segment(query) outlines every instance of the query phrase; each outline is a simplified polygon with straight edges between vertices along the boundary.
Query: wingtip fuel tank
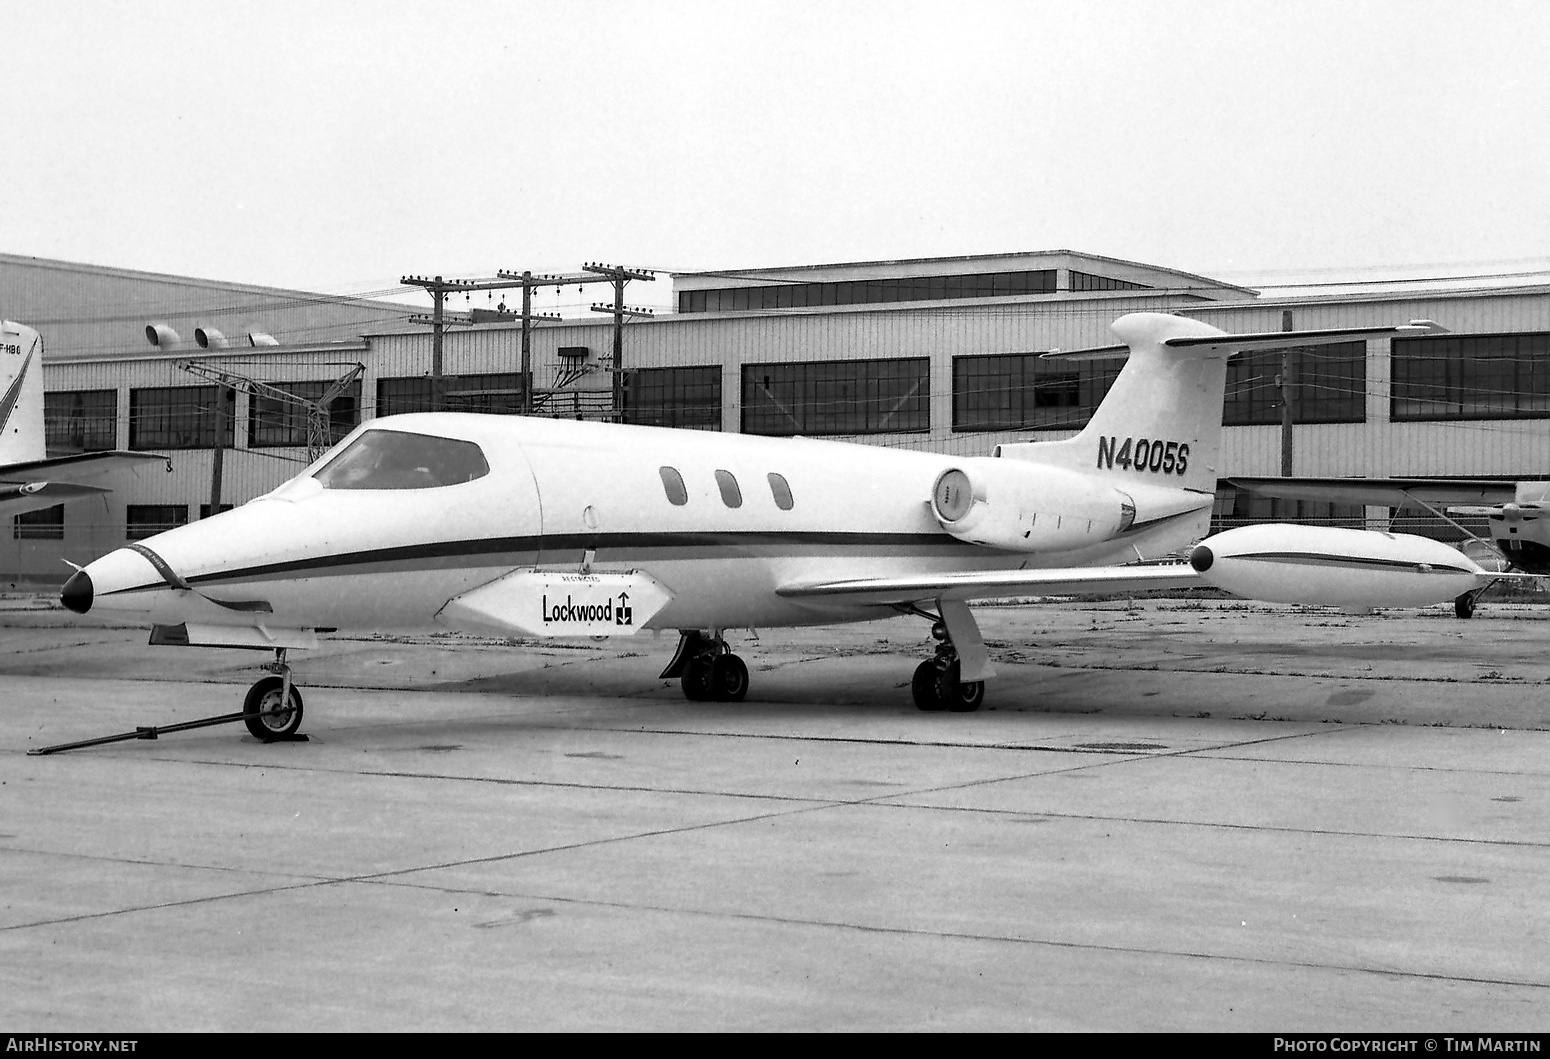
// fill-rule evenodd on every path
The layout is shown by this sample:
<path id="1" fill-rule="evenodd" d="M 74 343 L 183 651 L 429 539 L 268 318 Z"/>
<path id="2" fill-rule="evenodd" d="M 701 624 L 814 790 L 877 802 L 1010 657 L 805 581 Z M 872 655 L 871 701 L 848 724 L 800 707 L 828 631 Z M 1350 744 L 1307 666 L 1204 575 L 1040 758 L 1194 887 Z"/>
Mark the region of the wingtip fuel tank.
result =
<path id="1" fill-rule="evenodd" d="M 1190 563 L 1203 579 L 1217 588 L 1247 598 L 1272 602 L 1341 606 L 1424 606 L 1446 601 L 1485 585 L 1494 577 L 1461 552 L 1444 543 L 1419 536 L 1372 531 L 1282 524 L 1266 524 L 1235 528 L 1206 538 L 1191 551 Z"/>

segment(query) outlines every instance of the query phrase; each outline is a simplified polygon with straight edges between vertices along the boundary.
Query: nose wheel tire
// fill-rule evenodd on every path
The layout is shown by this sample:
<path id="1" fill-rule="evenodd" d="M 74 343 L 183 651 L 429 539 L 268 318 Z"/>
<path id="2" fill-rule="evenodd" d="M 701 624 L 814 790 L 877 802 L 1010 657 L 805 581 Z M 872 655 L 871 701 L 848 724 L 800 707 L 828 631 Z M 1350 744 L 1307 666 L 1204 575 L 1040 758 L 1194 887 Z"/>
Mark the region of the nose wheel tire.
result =
<path id="1" fill-rule="evenodd" d="M 277 675 L 258 680 L 248 691 L 243 706 L 244 722 L 248 730 L 254 737 L 264 741 L 290 738 L 299 729 L 303 716 L 303 703 L 301 694 L 295 686 L 291 685 L 288 703 L 282 704 L 283 679 Z"/>

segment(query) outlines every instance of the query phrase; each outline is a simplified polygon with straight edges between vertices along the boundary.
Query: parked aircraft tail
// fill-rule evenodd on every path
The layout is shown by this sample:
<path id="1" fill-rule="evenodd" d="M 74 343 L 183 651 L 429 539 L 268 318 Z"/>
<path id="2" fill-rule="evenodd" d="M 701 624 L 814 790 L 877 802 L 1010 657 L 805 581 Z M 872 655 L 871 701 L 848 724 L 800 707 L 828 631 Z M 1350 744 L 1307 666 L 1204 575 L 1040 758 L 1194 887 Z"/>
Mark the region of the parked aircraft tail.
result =
<path id="1" fill-rule="evenodd" d="M 0 466 L 40 460 L 46 456 L 44 426 L 44 392 L 42 374 L 42 340 L 36 330 L 4 320 L 0 325 Z"/>
<path id="2" fill-rule="evenodd" d="M 1110 476 L 1122 490 L 1127 483 L 1165 486 L 1214 494 L 1218 475 L 1227 358 L 1239 352 L 1340 343 L 1366 339 L 1431 333 L 1445 330 L 1431 321 L 1413 321 L 1408 325 L 1230 335 L 1202 321 L 1161 313 L 1133 313 L 1116 320 L 1112 328 L 1126 345 L 1105 349 L 1048 355 L 1059 359 L 1095 359 L 1129 354 L 1124 368 L 1084 429 L 1076 437 L 1060 441 L 1000 445 L 998 455 Z"/>

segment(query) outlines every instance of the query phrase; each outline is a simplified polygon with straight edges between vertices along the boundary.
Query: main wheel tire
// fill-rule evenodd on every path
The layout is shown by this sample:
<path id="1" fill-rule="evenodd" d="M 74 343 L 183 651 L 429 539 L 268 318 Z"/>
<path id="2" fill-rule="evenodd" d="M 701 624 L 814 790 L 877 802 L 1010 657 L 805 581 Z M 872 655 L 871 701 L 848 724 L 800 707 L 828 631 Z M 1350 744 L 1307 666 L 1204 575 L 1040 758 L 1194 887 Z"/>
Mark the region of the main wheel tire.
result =
<path id="1" fill-rule="evenodd" d="M 959 679 L 960 669 L 959 662 L 954 661 L 938 674 L 936 685 L 936 693 L 945 708 L 953 712 L 974 712 L 980 708 L 984 697 L 984 681 L 963 682 Z"/>
<path id="2" fill-rule="evenodd" d="M 714 698 L 713 668 L 714 659 L 700 655 L 691 659 L 682 674 L 681 684 L 685 697 L 692 701 L 707 701 Z"/>
<path id="3" fill-rule="evenodd" d="M 301 694 L 294 684 L 290 687 L 289 708 L 280 712 L 270 712 L 281 706 L 283 679 L 277 675 L 258 680 L 248 691 L 243 705 L 244 722 L 248 730 L 254 737 L 264 741 L 289 738 L 299 730 L 303 716 L 303 702 Z"/>
<path id="4" fill-rule="evenodd" d="M 911 685 L 912 697 L 917 708 L 923 711 L 933 712 L 944 710 L 945 704 L 937 691 L 940 672 L 934 660 L 928 660 L 921 662 L 914 673 Z"/>
<path id="5" fill-rule="evenodd" d="M 749 675 L 745 663 L 734 654 L 725 654 L 715 658 L 710 668 L 710 684 L 713 698 L 718 701 L 737 702 L 744 700 L 749 687 Z"/>
<path id="6" fill-rule="evenodd" d="M 1475 611 L 1476 599 L 1474 594 L 1466 592 L 1456 597 L 1454 601 L 1454 606 L 1456 617 L 1462 619 L 1470 619 Z"/>

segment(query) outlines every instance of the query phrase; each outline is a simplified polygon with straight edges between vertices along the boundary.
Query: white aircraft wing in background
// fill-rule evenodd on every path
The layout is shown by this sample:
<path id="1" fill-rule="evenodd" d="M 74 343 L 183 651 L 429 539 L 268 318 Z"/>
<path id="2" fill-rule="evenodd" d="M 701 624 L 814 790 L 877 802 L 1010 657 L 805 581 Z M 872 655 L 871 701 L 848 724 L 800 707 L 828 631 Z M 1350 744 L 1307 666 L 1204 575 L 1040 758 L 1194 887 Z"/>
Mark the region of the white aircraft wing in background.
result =
<path id="1" fill-rule="evenodd" d="M 1230 483 L 1257 495 L 1287 499 L 1419 509 L 1453 523 L 1450 515 L 1487 517 L 1492 545 L 1508 569 L 1534 575 L 1550 575 L 1550 480 L 1512 481 L 1480 479 L 1366 478 L 1310 477 L 1232 477 Z M 1473 614 L 1473 600 L 1459 599 L 1457 609 L 1460 618 Z M 1469 530 L 1455 522 L 1462 534 L 1473 536 Z"/>
<path id="2" fill-rule="evenodd" d="M 0 321 L 0 517 L 12 516 L 112 491 L 99 481 L 116 472 L 168 461 L 158 454 L 115 451 L 82 454 L 51 458 L 46 457 L 44 392 L 42 378 L 42 339 L 35 330 L 10 321 Z"/>
<path id="3" fill-rule="evenodd" d="M 125 470 L 139 471 L 154 464 L 166 464 L 166 457 L 150 453 L 114 451 L 61 457 L 0 466 L 0 517 L 8 517 L 88 497 L 104 495 L 112 491 L 110 487 L 92 483 Z"/>

